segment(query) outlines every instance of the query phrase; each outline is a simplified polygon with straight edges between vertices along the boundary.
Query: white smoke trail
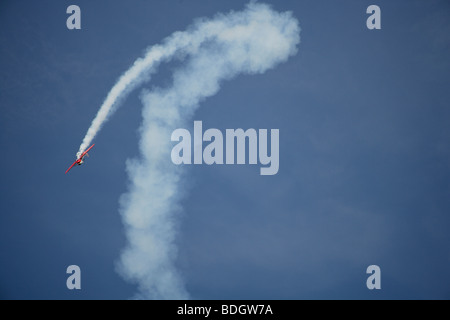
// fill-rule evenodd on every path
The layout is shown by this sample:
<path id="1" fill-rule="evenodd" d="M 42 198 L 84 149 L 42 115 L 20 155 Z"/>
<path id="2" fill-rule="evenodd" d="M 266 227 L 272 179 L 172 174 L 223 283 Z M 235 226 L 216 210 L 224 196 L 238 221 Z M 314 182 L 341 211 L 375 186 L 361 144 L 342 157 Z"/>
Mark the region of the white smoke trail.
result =
<path id="1" fill-rule="evenodd" d="M 144 57 L 136 60 L 131 68 L 125 72 L 111 89 L 92 122 L 81 144 L 77 153 L 77 157 L 85 151 L 91 143 L 104 124 L 113 113 L 122 99 L 124 99 L 128 93 L 140 85 L 144 82 L 149 80 L 149 76 L 162 61 L 168 60 L 176 54 L 193 54 L 203 42 L 216 35 L 220 28 L 220 24 L 209 25 L 206 21 L 202 28 L 192 29 L 184 32 L 176 32 L 169 37 L 165 39 L 163 45 L 156 45 L 149 48 Z"/>
<path id="2" fill-rule="evenodd" d="M 172 144 L 170 137 L 173 130 L 184 124 L 190 119 L 202 100 L 217 93 L 222 81 L 231 79 L 237 75 L 262 73 L 296 54 L 300 31 L 297 21 L 290 12 L 279 13 L 271 9 L 268 5 L 252 2 L 242 11 L 219 15 L 209 20 L 199 20 L 185 32 L 178 32 L 165 40 L 164 44 L 152 47 L 144 58 L 139 60 L 120 79 L 110 92 L 86 136 L 79 151 L 88 146 L 92 139 L 120 99 L 143 81 L 150 71 L 160 62 L 181 55 L 184 63 L 174 74 L 173 85 L 169 88 L 143 92 L 141 98 L 143 105 L 143 123 L 140 129 L 141 134 L 140 145 L 141 159 L 127 162 L 127 169 L 130 180 L 129 192 L 121 198 L 121 214 L 125 225 L 128 244 L 122 253 L 118 267 L 121 274 L 127 279 L 139 285 L 139 298 L 168 299 L 186 299 L 188 295 L 182 280 L 175 267 L 177 251 L 175 240 L 182 186 L 182 169 L 172 164 L 170 155 Z"/>

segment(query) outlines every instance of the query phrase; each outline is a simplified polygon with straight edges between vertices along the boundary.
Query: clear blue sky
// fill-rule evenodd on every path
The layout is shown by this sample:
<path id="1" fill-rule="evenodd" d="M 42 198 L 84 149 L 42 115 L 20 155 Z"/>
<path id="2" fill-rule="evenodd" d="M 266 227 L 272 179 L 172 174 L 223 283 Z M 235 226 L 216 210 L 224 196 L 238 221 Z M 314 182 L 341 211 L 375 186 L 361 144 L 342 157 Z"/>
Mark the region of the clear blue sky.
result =
<path id="1" fill-rule="evenodd" d="M 276 11 L 292 11 L 302 28 L 298 55 L 262 75 L 242 76 L 225 83 L 218 94 L 204 101 L 192 120 L 202 120 L 204 128 L 276 128 L 280 130 L 280 170 L 276 176 L 259 176 L 259 166 L 193 166 L 186 169 L 190 184 L 182 202 L 183 214 L 179 222 L 177 267 L 193 299 L 450 299 L 450 105 L 450 3 L 444 0 L 360 1 L 268 1 Z M 2 153 L 0 171 L 0 299 L 129 299 L 137 288 L 120 277 L 115 266 L 126 241 L 119 210 L 119 197 L 127 191 L 126 160 L 138 157 L 138 129 L 141 122 L 140 88 L 131 93 L 94 141 L 96 145 L 85 165 L 64 175 L 102 101 L 119 76 L 150 46 L 156 44 L 177 30 L 184 30 L 197 17 L 212 17 L 215 13 L 243 9 L 247 1 L 145 1 L 141 0 L 1 1 L 0 8 L 0 144 Z M 66 288 L 66 267 L 75 264 L 82 270 L 82 291 L 71 291 Z M 66 9 L 71 3 L 81 6 L 82 30 L 66 29 Z M 373 263 L 381 268 L 381 290 L 369 291 L 366 286 L 366 268 Z M 373 3 L 381 6 L 382 30 L 368 30 L 366 8 Z M 171 82 L 172 67 L 169 63 L 143 87 L 163 86 Z"/>

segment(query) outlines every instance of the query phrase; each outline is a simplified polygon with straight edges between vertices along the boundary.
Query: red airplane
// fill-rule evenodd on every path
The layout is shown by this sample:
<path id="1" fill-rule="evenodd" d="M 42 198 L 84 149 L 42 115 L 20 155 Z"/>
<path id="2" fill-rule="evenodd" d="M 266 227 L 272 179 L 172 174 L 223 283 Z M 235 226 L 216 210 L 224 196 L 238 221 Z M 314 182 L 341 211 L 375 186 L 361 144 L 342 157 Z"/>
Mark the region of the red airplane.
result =
<path id="1" fill-rule="evenodd" d="M 92 146 L 88 148 L 85 152 L 83 152 L 80 156 L 69 168 L 65 173 L 67 174 L 75 165 L 80 165 L 84 162 L 83 160 L 85 156 L 89 156 L 88 153 L 93 147 L 95 144 L 92 145 Z"/>

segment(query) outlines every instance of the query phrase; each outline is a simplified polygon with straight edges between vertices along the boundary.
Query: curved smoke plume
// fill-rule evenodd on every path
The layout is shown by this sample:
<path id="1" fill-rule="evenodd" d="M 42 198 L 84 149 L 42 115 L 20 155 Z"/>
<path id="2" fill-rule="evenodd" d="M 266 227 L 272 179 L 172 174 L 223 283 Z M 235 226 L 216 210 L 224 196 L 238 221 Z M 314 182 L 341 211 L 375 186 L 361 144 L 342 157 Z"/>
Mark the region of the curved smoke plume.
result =
<path id="1" fill-rule="evenodd" d="M 129 190 L 121 199 L 121 213 L 126 230 L 128 245 L 123 251 L 119 263 L 119 272 L 127 279 L 139 285 L 139 298 L 168 299 L 187 299 L 188 295 L 183 282 L 174 265 L 177 253 L 175 243 L 177 215 L 179 211 L 181 168 L 174 165 L 170 160 L 172 131 L 190 119 L 202 100 L 217 93 L 222 81 L 231 79 L 239 74 L 260 74 L 286 60 L 297 52 L 300 29 L 297 21 L 290 12 L 278 13 L 268 5 L 252 2 L 243 11 L 217 15 L 211 19 L 199 19 L 184 32 L 175 32 L 160 45 L 151 46 L 143 58 L 138 59 L 130 69 L 124 73 L 108 94 L 80 147 L 79 152 L 83 152 L 126 94 L 147 80 L 161 62 L 168 61 L 176 55 L 183 63 L 174 73 L 171 87 L 142 92 L 141 99 L 143 106 L 143 122 L 140 129 L 140 159 L 128 161 L 127 166 L 130 182 Z"/>

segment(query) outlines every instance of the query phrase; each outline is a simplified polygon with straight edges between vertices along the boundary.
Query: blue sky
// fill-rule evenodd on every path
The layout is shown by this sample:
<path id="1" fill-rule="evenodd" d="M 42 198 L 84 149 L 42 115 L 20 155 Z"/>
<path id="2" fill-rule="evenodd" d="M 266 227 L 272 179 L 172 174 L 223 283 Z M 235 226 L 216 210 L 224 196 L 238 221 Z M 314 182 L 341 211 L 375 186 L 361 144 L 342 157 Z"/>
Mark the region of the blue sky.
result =
<path id="1" fill-rule="evenodd" d="M 192 299 L 450 299 L 450 236 L 447 229 L 450 225 L 450 117 L 448 84 L 450 79 L 450 4 L 446 1 L 268 1 L 276 11 L 291 11 L 301 26 L 301 42 L 294 57 L 261 75 L 243 75 L 223 84 L 219 93 L 203 101 L 191 122 L 202 119 L 204 128 L 280 129 L 280 170 L 276 176 L 259 176 L 259 166 L 187 166 L 176 242 L 178 250 L 176 266 Z M 136 293 L 136 284 L 126 282 L 116 271 L 116 263 L 127 242 L 119 210 L 119 199 L 129 186 L 125 165 L 127 159 L 139 158 L 138 143 L 142 104 L 139 97 L 143 88 L 168 86 L 176 64 L 164 64 L 150 82 L 132 92 L 95 139 L 96 145 L 85 165 L 64 175 L 102 101 L 119 76 L 150 47 L 176 31 L 183 30 L 196 18 L 243 9 L 247 1 L 41 1 L 3 1 L 0 5 L 0 142 L 2 153 L 0 172 L 0 299 L 128 299 Z M 66 288 L 66 267 L 73 264 L 81 267 L 82 290 L 72 292 Z M 382 30 L 366 29 L 366 8 L 373 3 L 381 6 Z M 66 29 L 66 9 L 71 3 L 81 6 L 82 30 Z M 381 268 L 381 290 L 368 291 L 366 268 L 373 263 Z"/>

